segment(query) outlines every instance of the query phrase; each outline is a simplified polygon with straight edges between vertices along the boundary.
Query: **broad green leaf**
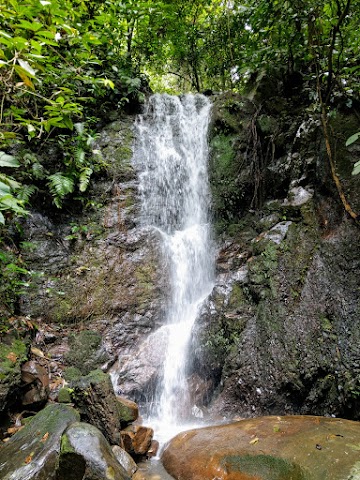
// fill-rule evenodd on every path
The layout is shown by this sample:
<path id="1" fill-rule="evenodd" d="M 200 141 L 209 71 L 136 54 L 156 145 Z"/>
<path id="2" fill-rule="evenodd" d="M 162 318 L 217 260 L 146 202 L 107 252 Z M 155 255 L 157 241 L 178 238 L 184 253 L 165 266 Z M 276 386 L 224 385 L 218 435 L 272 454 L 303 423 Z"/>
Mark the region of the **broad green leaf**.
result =
<path id="1" fill-rule="evenodd" d="M 18 23 L 20 24 L 16 24 L 15 27 L 18 27 L 33 31 L 34 32 L 36 32 L 44 26 L 40 23 L 35 21 L 34 22 L 30 22 L 26 20 L 22 20 Z"/>
<path id="2" fill-rule="evenodd" d="M 0 174 L 0 182 L 4 184 L 9 186 L 11 189 L 15 190 L 19 188 L 20 186 L 20 184 L 16 181 L 14 180 L 10 177 L 6 175 L 2 174 Z"/>
<path id="3" fill-rule="evenodd" d="M 354 134 L 347 139 L 345 145 L 348 146 L 350 145 L 359 139 L 360 135 L 360 132 L 358 132 Z"/>
<path id="4" fill-rule="evenodd" d="M 6 184 L 0 181 L 0 196 L 4 196 L 5 195 L 10 194 L 11 191 L 9 185 Z"/>
<path id="5" fill-rule="evenodd" d="M 360 173 L 360 161 L 359 161 L 355 163 L 354 166 L 352 173 L 352 175 L 356 175 Z"/>
<path id="6" fill-rule="evenodd" d="M 20 165 L 17 159 L 13 156 L 5 153 L 6 152 L 0 151 L 0 166 L 5 167 L 11 167 L 16 168 L 20 166 Z"/>

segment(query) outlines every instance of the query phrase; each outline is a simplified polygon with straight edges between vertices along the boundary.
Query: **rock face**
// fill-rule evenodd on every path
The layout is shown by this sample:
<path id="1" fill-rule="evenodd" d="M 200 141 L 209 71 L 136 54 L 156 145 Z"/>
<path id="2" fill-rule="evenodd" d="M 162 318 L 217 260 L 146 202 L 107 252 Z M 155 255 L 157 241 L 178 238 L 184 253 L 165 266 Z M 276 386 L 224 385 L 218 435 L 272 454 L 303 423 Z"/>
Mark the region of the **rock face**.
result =
<path id="1" fill-rule="evenodd" d="M 63 436 L 61 442 L 61 451 L 56 480 L 102 480 L 106 479 L 113 480 L 130 480 L 130 476 L 116 458 L 105 438 L 97 428 L 89 424 L 83 423 L 73 423 L 66 431 Z"/>
<path id="2" fill-rule="evenodd" d="M 194 329 L 192 350 L 194 358 L 193 371 L 202 378 L 213 382 L 216 394 L 208 396 L 207 403 L 212 415 L 228 416 L 294 413 L 344 416 L 348 418 L 359 418 L 360 365 L 358 280 L 360 272 L 359 251 L 360 244 L 358 225 L 347 216 L 340 202 L 330 174 L 321 129 L 311 116 L 305 120 L 303 110 L 289 111 L 290 105 L 279 105 L 275 110 L 272 101 L 263 100 L 260 116 L 252 104 L 237 96 L 228 95 L 216 100 L 211 144 L 212 148 L 211 172 L 214 206 L 215 226 L 220 235 L 216 285 Z M 337 164 L 341 181 L 353 208 L 360 212 L 359 179 L 351 176 L 354 153 L 343 148 L 349 131 L 354 127 L 351 115 L 333 123 L 334 132 L 344 141 L 337 152 Z"/>
<path id="3" fill-rule="evenodd" d="M 214 98 L 213 119 L 210 138 L 211 155 L 210 168 L 214 224 L 218 245 L 216 285 L 194 328 L 190 357 L 189 376 L 196 416 L 223 416 L 295 413 L 300 414 L 326 414 L 360 419 L 360 329 L 358 280 L 360 272 L 358 226 L 345 215 L 330 173 L 323 136 L 318 119 L 307 111 L 301 99 L 255 98 L 252 102 L 235 94 L 228 93 Z M 167 342 L 166 327 L 162 325 L 168 292 L 166 268 L 160 257 L 157 233 L 141 227 L 137 221 L 138 201 L 138 180 L 131 162 L 134 117 L 123 117 L 112 122 L 102 131 L 97 146 L 108 166 L 107 173 L 94 183 L 89 194 L 89 209 L 60 215 L 42 206 L 23 223 L 24 241 L 32 243 L 35 248 L 22 252 L 28 269 L 42 274 L 34 278 L 34 288 L 20 301 L 22 313 L 30 315 L 43 333 L 38 346 L 62 368 L 77 367 L 84 376 L 95 367 L 110 371 L 117 393 L 142 405 L 151 402 Z M 359 176 L 351 176 L 352 167 L 359 154 L 356 145 L 345 149 L 346 138 L 359 129 L 357 120 L 348 109 L 331 120 L 334 134 L 332 147 L 336 153 L 336 167 L 348 199 L 354 210 L 360 211 Z M 86 331 L 90 331 L 91 352 L 79 338 Z M 52 326 L 50 344 L 46 328 Z M 3 395 L 0 388 L 0 409 Z"/>
<path id="4" fill-rule="evenodd" d="M 29 269 L 38 273 L 33 279 L 33 287 L 21 300 L 20 309 L 34 319 L 39 327 L 38 346 L 62 367 L 77 367 L 84 376 L 97 367 L 106 370 L 118 360 L 124 377 L 129 378 L 137 375 L 137 365 L 126 363 L 128 359 L 149 334 L 161 323 L 166 279 L 163 274 L 165 270 L 159 258 L 157 233 L 146 231 L 137 224 L 137 177 L 131 162 L 134 135 L 134 116 L 124 116 L 115 120 L 102 130 L 96 146 L 108 165 L 106 173 L 95 181 L 89 194 L 89 208 L 79 210 L 69 205 L 70 214 L 59 214 L 51 209 L 42 206 L 24 221 L 24 242 L 31 242 L 32 248 L 21 252 Z M 130 388 L 118 387 L 119 391 L 129 393 L 132 400 L 138 401 L 151 394 L 154 383 L 146 378 Z M 53 337 L 50 342 L 46 341 L 50 324 Z"/>
<path id="5" fill-rule="evenodd" d="M 9 441 L 0 447 L 0 479 L 5 480 L 51 480 L 56 478 L 56 469 L 60 447 L 61 435 L 70 424 L 79 420 L 79 414 L 73 409 L 64 405 L 57 404 L 53 404 L 46 407 L 33 418 L 23 429 L 18 431 Z"/>
<path id="6" fill-rule="evenodd" d="M 262 417 L 242 421 L 232 424 L 189 431 L 180 434 L 170 441 L 162 455 L 163 464 L 169 473 L 177 480 L 211 480 L 218 477 L 224 480 L 337 480 L 360 478 L 359 444 L 360 440 L 360 425 L 356 422 L 344 420 L 310 416 L 306 417 L 293 416 L 291 417 Z"/>

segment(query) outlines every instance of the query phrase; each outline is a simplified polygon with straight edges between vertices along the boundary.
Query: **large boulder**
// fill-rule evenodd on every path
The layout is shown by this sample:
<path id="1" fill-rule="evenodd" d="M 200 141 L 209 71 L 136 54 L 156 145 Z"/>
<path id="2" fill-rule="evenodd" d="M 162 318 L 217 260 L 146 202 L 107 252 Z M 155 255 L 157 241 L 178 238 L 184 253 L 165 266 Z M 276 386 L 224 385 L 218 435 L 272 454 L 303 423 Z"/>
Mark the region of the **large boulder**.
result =
<path id="1" fill-rule="evenodd" d="M 58 404 L 51 404 L 46 407 L 37 414 L 32 419 L 23 429 L 18 431 L 8 442 L 0 446 L 0 478 L 3 480 L 51 480 L 56 478 L 55 474 L 60 448 L 61 435 L 70 424 L 79 420 L 79 414 L 73 409 L 67 406 Z"/>
<path id="2" fill-rule="evenodd" d="M 360 476 L 359 446 L 360 442 L 360 423 L 341 419 L 310 416 L 290 416 L 278 417 L 272 416 L 244 420 L 231 424 L 192 430 L 177 435 L 166 447 L 161 458 L 166 469 L 176 480 L 211 480 L 215 478 L 226 480 L 339 480 L 349 479 L 358 480 Z"/>
<path id="3" fill-rule="evenodd" d="M 80 412 L 82 420 L 90 423 L 98 428 L 104 435 L 110 444 L 120 444 L 120 433 L 121 424 L 120 413 L 116 396 L 114 392 L 112 383 L 109 375 L 104 373 L 100 370 L 95 370 L 84 376 L 82 376 L 70 383 L 71 389 L 71 398 Z"/>
<path id="4" fill-rule="evenodd" d="M 130 477 L 137 471 L 137 465 L 131 456 L 123 449 L 119 446 L 116 445 L 112 447 L 112 451 L 115 456 L 117 460 L 122 466 Z"/>
<path id="5" fill-rule="evenodd" d="M 61 451 L 56 480 L 130 480 L 130 477 L 123 466 L 119 463 L 110 446 L 100 431 L 95 427 L 89 424 L 77 422 L 72 424 L 66 431 L 63 436 L 61 442 Z"/>

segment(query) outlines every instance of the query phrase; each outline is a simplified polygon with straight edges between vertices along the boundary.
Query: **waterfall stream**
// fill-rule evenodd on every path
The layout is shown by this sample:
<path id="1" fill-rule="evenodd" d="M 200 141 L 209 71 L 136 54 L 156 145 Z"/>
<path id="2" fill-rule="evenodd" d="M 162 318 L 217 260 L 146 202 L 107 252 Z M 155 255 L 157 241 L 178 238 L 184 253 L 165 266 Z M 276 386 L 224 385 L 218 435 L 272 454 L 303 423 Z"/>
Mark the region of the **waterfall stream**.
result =
<path id="1" fill-rule="evenodd" d="M 187 422 L 191 422 L 191 412 L 195 407 L 191 402 L 187 385 L 187 368 L 188 346 L 193 325 L 203 302 L 212 290 L 214 254 L 209 221 L 209 192 L 207 171 L 208 157 L 207 136 L 211 105 L 208 99 L 201 95 L 186 95 L 179 97 L 156 94 L 150 98 L 145 111 L 139 118 L 137 123 L 138 143 L 133 157 L 139 172 L 141 204 L 140 221 L 142 225 L 156 229 L 160 236 L 163 259 L 169 273 L 167 314 L 162 328 L 166 332 L 167 344 L 163 368 L 160 374 L 148 422 L 155 426 L 157 435 L 172 436 Z"/>

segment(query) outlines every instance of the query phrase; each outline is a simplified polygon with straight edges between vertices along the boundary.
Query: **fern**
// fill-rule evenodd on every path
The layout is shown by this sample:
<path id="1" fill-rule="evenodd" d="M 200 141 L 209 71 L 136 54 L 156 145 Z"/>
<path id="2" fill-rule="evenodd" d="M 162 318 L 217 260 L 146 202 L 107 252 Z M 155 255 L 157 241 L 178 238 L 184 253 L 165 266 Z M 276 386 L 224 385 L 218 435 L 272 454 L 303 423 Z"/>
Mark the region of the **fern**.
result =
<path id="1" fill-rule="evenodd" d="M 64 175 L 58 172 L 53 174 L 48 177 L 48 186 L 54 198 L 54 204 L 60 209 L 62 205 L 62 199 L 68 194 L 73 192 L 74 188 L 74 180 L 70 177 Z"/>
<path id="2" fill-rule="evenodd" d="M 32 173 L 35 179 L 40 179 L 44 178 L 45 174 L 43 165 L 41 165 L 41 164 L 37 162 L 32 165 Z"/>
<path id="3" fill-rule="evenodd" d="M 81 165 L 84 163 L 85 157 L 85 152 L 82 147 L 77 147 L 75 150 L 75 164 L 77 165 Z"/>
<path id="4" fill-rule="evenodd" d="M 22 201 L 25 203 L 27 203 L 32 195 L 38 190 L 36 186 L 32 185 L 23 185 L 19 191 L 17 195 L 17 199 Z"/>
<path id="5" fill-rule="evenodd" d="M 79 178 L 79 188 L 80 192 L 84 192 L 86 191 L 89 184 L 91 175 L 92 175 L 93 171 L 91 168 L 87 167 L 85 167 L 81 172 Z"/>

